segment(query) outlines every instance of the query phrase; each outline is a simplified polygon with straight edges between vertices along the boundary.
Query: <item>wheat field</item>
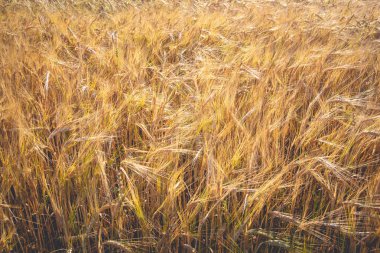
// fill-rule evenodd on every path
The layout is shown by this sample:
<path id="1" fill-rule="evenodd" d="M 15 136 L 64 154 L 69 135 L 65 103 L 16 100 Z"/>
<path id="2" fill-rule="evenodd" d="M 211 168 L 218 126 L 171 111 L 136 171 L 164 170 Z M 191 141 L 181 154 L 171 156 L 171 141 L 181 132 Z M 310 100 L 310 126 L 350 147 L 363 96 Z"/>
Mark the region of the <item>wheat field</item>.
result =
<path id="1" fill-rule="evenodd" d="M 380 2 L 360 0 L 343 1 L 168 1 L 85 0 L 79 1 L 32 1 L 0 0 L 0 252 L 288 252 L 380 252 Z"/>

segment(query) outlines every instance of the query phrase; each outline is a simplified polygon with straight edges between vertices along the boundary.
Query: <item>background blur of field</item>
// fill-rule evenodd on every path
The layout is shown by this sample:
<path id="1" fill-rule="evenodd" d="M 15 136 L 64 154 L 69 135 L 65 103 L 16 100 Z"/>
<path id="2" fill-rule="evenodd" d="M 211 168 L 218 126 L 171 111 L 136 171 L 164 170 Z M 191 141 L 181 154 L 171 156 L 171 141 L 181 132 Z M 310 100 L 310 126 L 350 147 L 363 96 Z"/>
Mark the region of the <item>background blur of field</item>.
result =
<path id="1" fill-rule="evenodd" d="M 166 0 L 153 2 L 99 1 L 0 1 L 0 251 L 31 252 L 202 252 L 380 252 L 380 4 L 376 1 L 264 1 L 174 2 Z"/>

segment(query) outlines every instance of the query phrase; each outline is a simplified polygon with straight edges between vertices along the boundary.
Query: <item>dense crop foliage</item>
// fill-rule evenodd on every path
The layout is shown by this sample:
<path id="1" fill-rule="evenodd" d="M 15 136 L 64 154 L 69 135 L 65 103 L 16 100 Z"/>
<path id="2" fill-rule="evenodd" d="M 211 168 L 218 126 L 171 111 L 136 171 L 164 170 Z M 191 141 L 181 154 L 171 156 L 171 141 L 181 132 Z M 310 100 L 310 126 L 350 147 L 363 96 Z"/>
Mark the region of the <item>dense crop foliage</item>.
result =
<path id="1" fill-rule="evenodd" d="M 0 251 L 31 252 L 116 252 L 376 252 L 380 244 L 380 4 L 376 1 L 280 1 L 158 2 L 87 1 L 0 1 Z"/>

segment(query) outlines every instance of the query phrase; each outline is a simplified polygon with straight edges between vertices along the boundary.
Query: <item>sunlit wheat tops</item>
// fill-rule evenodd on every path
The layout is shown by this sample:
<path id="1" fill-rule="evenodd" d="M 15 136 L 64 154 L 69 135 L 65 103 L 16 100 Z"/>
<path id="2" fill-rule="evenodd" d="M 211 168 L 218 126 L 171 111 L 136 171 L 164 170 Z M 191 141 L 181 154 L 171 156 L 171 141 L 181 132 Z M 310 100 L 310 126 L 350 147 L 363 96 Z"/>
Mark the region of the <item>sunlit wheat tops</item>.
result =
<path id="1" fill-rule="evenodd" d="M 0 252 L 353 252 L 380 252 L 380 3 L 374 0 L 330 1 L 122 1 L 0 1 Z"/>

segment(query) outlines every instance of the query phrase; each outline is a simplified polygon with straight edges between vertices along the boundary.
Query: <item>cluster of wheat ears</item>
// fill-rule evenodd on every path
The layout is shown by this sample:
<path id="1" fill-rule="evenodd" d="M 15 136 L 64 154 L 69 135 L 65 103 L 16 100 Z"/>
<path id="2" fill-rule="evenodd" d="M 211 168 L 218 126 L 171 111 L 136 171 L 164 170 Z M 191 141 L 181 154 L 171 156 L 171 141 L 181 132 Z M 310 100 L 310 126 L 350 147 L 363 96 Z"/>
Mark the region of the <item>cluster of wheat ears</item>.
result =
<path id="1" fill-rule="evenodd" d="M 0 5 L 0 252 L 307 252 L 379 252 L 380 239 L 380 2 L 362 0 L 322 2 L 318 1 L 152 1 L 2 1 Z"/>

